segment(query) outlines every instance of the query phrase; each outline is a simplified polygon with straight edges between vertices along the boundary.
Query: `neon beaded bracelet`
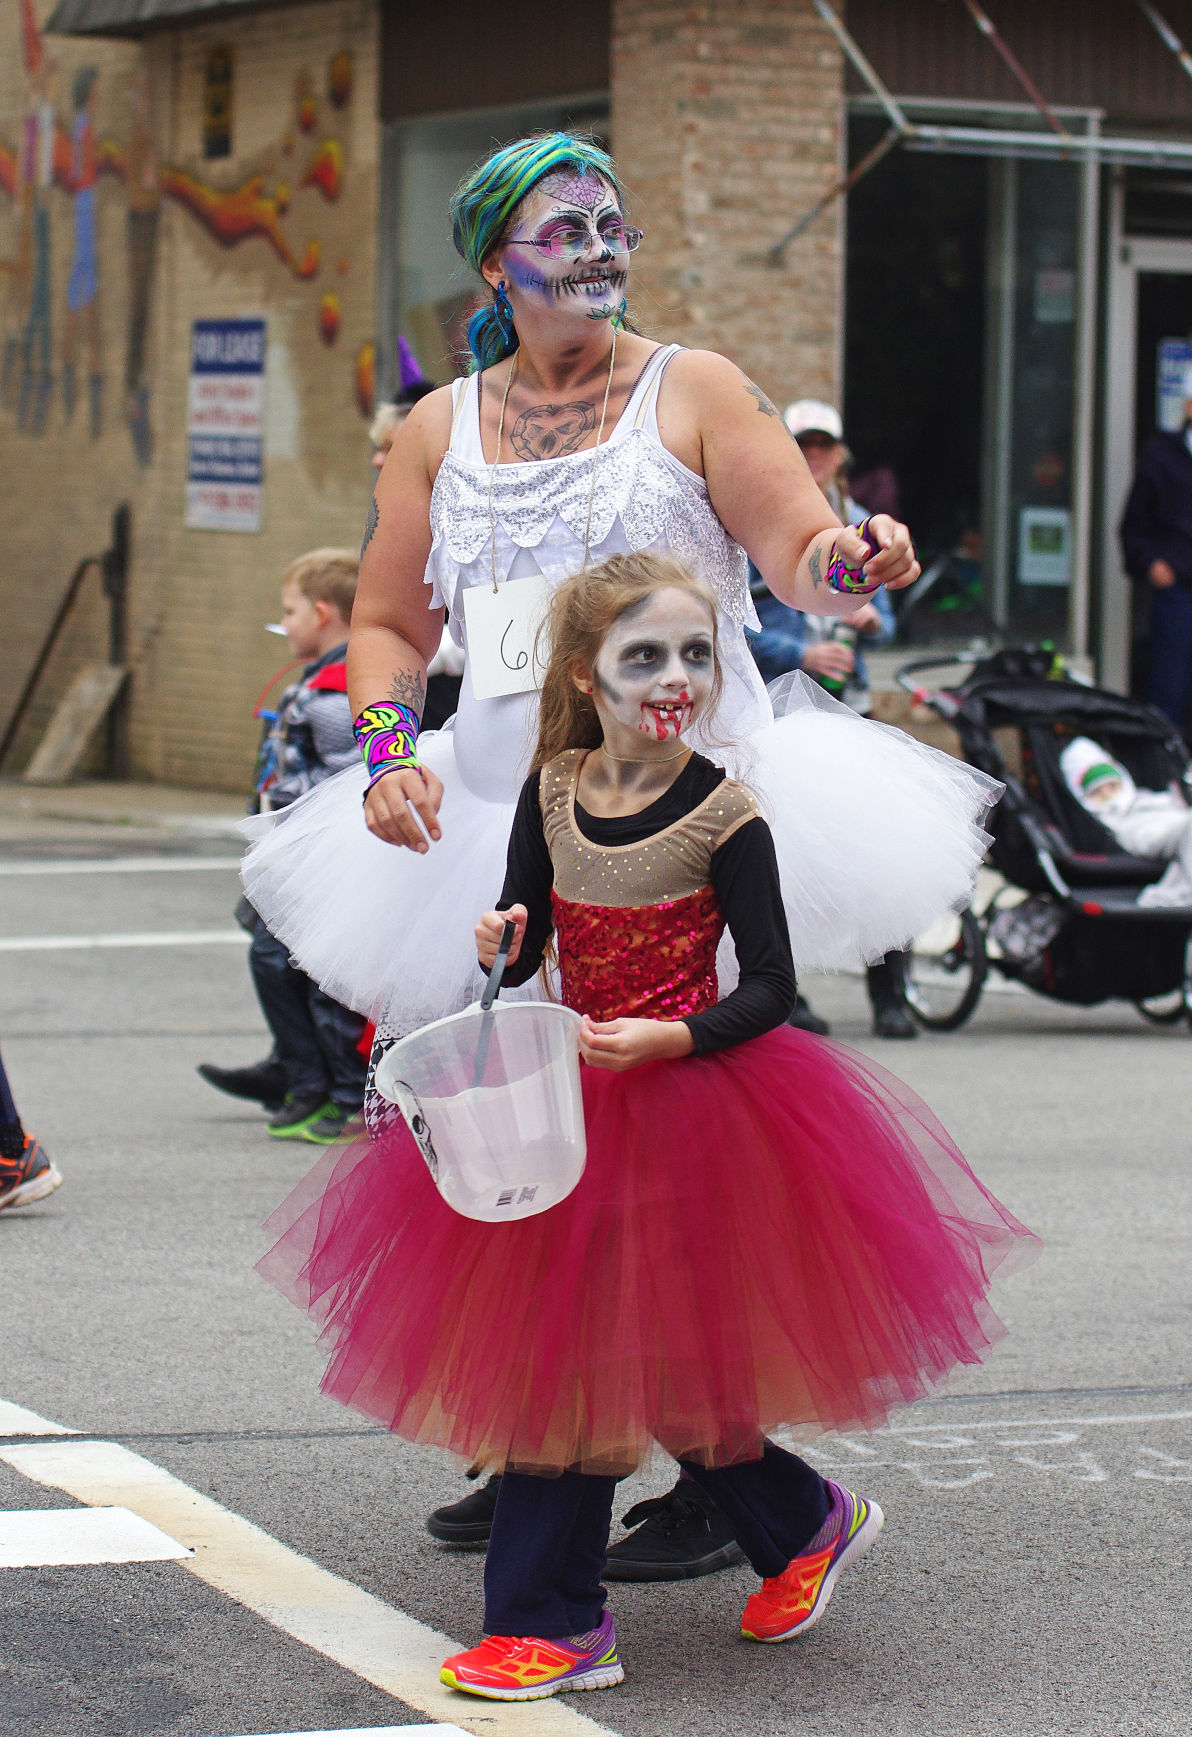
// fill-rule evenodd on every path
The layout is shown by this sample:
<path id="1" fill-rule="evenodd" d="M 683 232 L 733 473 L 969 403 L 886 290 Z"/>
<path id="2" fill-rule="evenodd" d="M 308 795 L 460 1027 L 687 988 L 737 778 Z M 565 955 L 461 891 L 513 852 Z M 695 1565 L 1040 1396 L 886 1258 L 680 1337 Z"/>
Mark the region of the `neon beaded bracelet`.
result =
<path id="1" fill-rule="evenodd" d="M 880 588 L 881 581 L 868 582 L 862 570 L 866 561 L 879 552 L 880 546 L 869 530 L 871 521 L 869 517 L 850 527 L 856 530 L 866 544 L 867 552 L 859 564 L 851 564 L 833 545 L 833 554 L 826 573 L 826 583 L 829 588 L 839 593 L 866 597 Z"/>
<path id="2" fill-rule="evenodd" d="M 419 728 L 419 716 L 403 704 L 394 702 L 366 706 L 354 722 L 354 735 L 362 753 L 368 777 L 365 795 L 382 776 L 391 771 L 406 769 L 421 770 L 416 751 L 416 742 Z"/>

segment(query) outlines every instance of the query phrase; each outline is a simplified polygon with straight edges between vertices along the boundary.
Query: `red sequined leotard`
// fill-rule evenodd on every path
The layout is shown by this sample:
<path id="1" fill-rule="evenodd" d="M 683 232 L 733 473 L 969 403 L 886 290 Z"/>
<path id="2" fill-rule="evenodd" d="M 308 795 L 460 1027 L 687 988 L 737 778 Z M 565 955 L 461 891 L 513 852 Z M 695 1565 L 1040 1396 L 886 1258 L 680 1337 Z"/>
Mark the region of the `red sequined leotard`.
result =
<path id="1" fill-rule="evenodd" d="M 530 912 L 522 955 L 510 975 L 516 984 L 536 971 L 553 928 L 565 1003 L 598 1019 L 633 1017 L 688 1020 L 701 1053 L 739 1043 L 781 1023 L 794 999 L 795 983 L 770 836 L 751 793 L 699 755 L 692 759 L 661 798 L 640 813 L 611 820 L 589 815 L 577 804 L 577 785 L 587 750 L 562 753 L 528 781 L 515 820 L 501 905 L 524 902 Z M 718 1003 L 717 949 L 728 920 L 741 965 L 741 987 Z"/>

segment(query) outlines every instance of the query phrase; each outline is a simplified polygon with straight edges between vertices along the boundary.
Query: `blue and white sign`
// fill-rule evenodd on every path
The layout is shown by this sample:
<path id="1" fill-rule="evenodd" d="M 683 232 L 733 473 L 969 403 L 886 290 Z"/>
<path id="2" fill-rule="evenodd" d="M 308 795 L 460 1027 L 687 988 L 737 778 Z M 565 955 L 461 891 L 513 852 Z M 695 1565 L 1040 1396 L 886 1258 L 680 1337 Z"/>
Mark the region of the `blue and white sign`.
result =
<path id="1" fill-rule="evenodd" d="M 188 456 L 185 523 L 190 529 L 259 532 L 262 518 L 262 457 L 266 331 L 264 320 L 194 321 L 188 396 L 187 429 Z"/>
<path id="2" fill-rule="evenodd" d="M 1186 418 L 1184 377 L 1192 366 L 1192 340 L 1179 338 L 1162 339 L 1158 345 L 1156 418 L 1158 429 L 1177 433 L 1183 428 Z"/>

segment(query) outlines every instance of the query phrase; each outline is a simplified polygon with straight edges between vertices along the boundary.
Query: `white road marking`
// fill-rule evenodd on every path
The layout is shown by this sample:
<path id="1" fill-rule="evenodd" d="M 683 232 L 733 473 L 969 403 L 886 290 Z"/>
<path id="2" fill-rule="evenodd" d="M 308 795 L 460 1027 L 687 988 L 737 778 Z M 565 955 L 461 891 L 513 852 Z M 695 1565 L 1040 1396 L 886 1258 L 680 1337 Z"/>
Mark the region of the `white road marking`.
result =
<path id="1" fill-rule="evenodd" d="M 103 859 L 61 859 L 0 861 L 0 877 L 66 875 L 193 872 L 239 870 L 242 858 L 190 857 L 127 857 Z"/>
<path id="2" fill-rule="evenodd" d="M 46 1436 L 75 1435 L 80 1433 L 41 1417 L 32 1411 L 15 1403 L 0 1400 L 0 1436 Z"/>
<path id="3" fill-rule="evenodd" d="M 468 1737 L 457 1725 L 436 1724 L 432 1725 L 420 1725 L 355 1728 L 339 1730 L 282 1734 L 261 1734 L 261 1737 L 414 1737 L 419 1734 L 434 1734 L 438 1737 Z"/>
<path id="4" fill-rule="evenodd" d="M 873 1440 L 885 1435 L 919 1435 L 938 1430 L 959 1434 L 975 1430 L 1033 1428 L 1081 1428 L 1182 1421 L 1192 1420 L 1192 1409 L 1168 1412 L 1099 1415 L 1091 1417 L 996 1419 L 892 1427 L 874 1433 Z M 975 1404 L 980 1402 L 980 1395 L 963 1396 Z"/>
<path id="5" fill-rule="evenodd" d="M 93 934 L 89 935 L 14 936 L 0 938 L 0 953 L 120 948 L 178 947 L 196 945 L 248 945 L 249 937 L 245 931 L 238 928 L 229 930 Z"/>
<path id="6" fill-rule="evenodd" d="M 0 1569 L 42 1566 L 75 1566 L 108 1563 L 149 1561 L 184 1558 L 193 1553 L 145 1519 L 122 1506 L 46 1510 L 20 1510 L 0 1512 Z"/>
<path id="7" fill-rule="evenodd" d="M 89 1505 L 121 1504 L 195 1551 L 181 1566 L 273 1625 L 419 1712 L 478 1737 L 611 1737 L 611 1730 L 553 1700 L 511 1704 L 484 1702 L 460 1707 L 462 1696 L 439 1683 L 440 1663 L 461 1645 L 320 1566 L 150 1462 L 115 1443 L 57 1439 L 0 1446 L 0 1459 L 29 1480 L 60 1490 Z"/>

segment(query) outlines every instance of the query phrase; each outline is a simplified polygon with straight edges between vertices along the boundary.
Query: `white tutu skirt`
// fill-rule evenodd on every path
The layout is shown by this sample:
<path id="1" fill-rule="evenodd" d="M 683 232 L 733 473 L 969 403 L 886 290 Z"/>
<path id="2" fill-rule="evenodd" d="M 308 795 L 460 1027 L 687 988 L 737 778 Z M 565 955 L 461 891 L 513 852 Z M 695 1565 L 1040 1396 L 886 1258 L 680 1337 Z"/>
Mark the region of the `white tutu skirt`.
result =
<path id="1" fill-rule="evenodd" d="M 895 729 L 862 719 L 799 674 L 770 689 L 779 716 L 729 757 L 732 772 L 755 790 L 774 835 L 796 969 L 826 971 L 855 967 L 909 944 L 940 912 L 966 904 L 989 841 L 981 823 L 1002 789 L 993 779 Z M 399 1035 L 463 1007 L 478 997 L 483 981 L 475 956 L 473 925 L 501 894 L 513 805 L 482 800 L 465 788 L 450 728 L 419 737 L 419 758 L 443 780 L 442 837 L 423 855 L 383 843 L 368 831 L 363 818 L 364 767 L 353 768 L 325 781 L 283 812 L 243 823 L 251 841 L 241 872 L 248 898 L 299 965 L 331 995 Z M 502 993 L 520 999 L 543 994 L 537 982 Z"/>

